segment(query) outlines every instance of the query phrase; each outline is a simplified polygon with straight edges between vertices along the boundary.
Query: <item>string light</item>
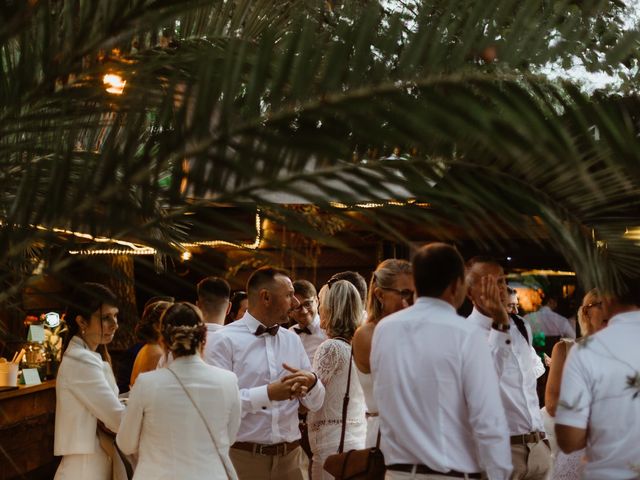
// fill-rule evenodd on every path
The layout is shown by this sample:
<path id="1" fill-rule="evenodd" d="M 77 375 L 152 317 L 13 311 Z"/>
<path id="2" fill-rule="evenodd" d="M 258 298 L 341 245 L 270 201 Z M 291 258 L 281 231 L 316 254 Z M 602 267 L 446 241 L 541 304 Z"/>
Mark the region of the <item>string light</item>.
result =
<path id="1" fill-rule="evenodd" d="M 114 74 L 105 74 L 103 78 L 103 84 L 107 85 L 106 91 L 113 94 L 120 95 L 122 94 L 125 86 L 126 82 L 120 75 Z"/>
<path id="2" fill-rule="evenodd" d="M 73 255 L 154 255 L 158 253 L 156 249 L 146 246 L 120 240 L 103 237 L 94 237 L 88 234 L 73 232 L 61 229 L 50 229 L 63 233 L 71 234 L 83 238 L 99 242 L 110 242 L 128 246 L 130 249 L 93 249 L 71 250 L 68 252 Z M 236 243 L 220 240 L 202 241 L 176 244 L 176 247 L 182 249 L 197 247 L 211 247 L 228 246 L 254 250 L 259 248 L 262 240 L 262 220 L 259 211 L 255 215 L 256 237 L 252 243 Z M 181 254 L 181 258 L 185 261 L 192 259 L 192 253 L 187 250 Z M 39 229 L 47 230 L 44 226 Z"/>
<path id="3" fill-rule="evenodd" d="M 429 208 L 431 205 L 428 203 L 417 203 L 415 199 L 410 199 L 405 202 L 392 200 L 381 203 L 373 202 L 357 203 L 353 205 L 349 205 L 339 202 L 330 202 L 330 205 L 335 208 L 342 209 L 347 209 L 356 207 L 365 209 L 380 208 L 386 206 L 404 206 L 413 205 L 425 208 Z"/>

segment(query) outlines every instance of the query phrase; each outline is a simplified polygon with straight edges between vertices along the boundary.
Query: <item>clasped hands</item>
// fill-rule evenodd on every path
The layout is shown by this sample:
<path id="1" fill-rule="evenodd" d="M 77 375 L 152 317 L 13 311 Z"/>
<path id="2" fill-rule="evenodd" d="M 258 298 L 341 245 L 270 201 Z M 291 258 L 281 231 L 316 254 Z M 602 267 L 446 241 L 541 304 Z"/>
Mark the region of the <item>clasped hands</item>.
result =
<path id="1" fill-rule="evenodd" d="M 303 398 L 316 382 L 316 376 L 311 372 L 295 368 L 283 363 L 283 368 L 291 373 L 272 383 L 267 386 L 267 392 L 270 400 L 274 401 L 291 400 L 295 398 Z"/>

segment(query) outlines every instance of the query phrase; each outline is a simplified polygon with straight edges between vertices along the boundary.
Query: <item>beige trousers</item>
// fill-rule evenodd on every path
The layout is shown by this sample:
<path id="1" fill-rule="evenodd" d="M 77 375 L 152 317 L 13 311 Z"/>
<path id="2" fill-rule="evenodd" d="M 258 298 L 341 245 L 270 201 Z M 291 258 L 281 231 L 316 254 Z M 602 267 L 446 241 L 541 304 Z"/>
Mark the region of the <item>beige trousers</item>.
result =
<path id="1" fill-rule="evenodd" d="M 298 447 L 284 456 L 275 456 L 255 454 L 248 451 L 232 448 L 230 450 L 230 458 L 236 470 L 239 480 L 308 480 L 308 459 L 302 448 Z"/>
<path id="2" fill-rule="evenodd" d="M 513 469 L 511 480 L 544 480 L 551 467 L 551 456 L 550 449 L 543 440 L 536 443 L 531 443 L 524 445 L 511 445 Z"/>

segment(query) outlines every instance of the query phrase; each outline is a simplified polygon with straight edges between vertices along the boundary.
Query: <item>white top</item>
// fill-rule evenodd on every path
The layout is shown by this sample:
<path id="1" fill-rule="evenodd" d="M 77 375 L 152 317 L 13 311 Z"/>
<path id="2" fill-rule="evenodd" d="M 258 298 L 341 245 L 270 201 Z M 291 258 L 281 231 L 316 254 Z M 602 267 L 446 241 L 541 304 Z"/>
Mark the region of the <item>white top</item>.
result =
<path id="1" fill-rule="evenodd" d="M 328 338 L 320 326 L 320 319 L 318 315 L 315 317 L 308 327 L 311 332 L 311 336 L 305 332 L 300 333 L 299 335 L 310 362 L 313 363 L 315 352 L 320 344 Z M 298 324 L 289 328 L 295 333 L 296 333 L 294 329 L 298 329 L 302 327 Z"/>
<path id="2" fill-rule="evenodd" d="M 134 479 L 164 480 L 175 479 L 228 479 L 222 460 L 231 468 L 231 462 L 228 457 L 230 445 L 234 442 L 240 422 L 240 400 L 236 376 L 228 371 L 205 364 L 198 355 L 175 358 L 169 368 L 176 373 L 199 407 L 214 435 L 221 455 L 216 454 L 215 446 L 198 412 L 174 375 L 166 368 L 141 374 L 133 387 L 117 438 L 118 445 L 125 454 L 139 454 Z"/>
<path id="3" fill-rule="evenodd" d="M 214 335 L 211 342 L 212 352 L 211 360 L 215 365 L 234 372 L 238 378 L 242 403 L 242 420 L 237 440 L 266 444 L 294 441 L 301 438 L 298 423 L 298 408 L 300 402 L 311 411 L 318 410 L 322 405 L 325 393 L 324 387 L 319 380 L 303 400 L 270 401 L 267 392 L 267 385 L 290 373 L 282 367 L 283 362 L 294 368 L 310 370 L 311 366 L 298 335 L 283 328 L 279 329 L 276 335 L 272 336 L 267 333 L 260 336 L 253 335 L 261 323 L 247 311 L 242 318 L 226 326 Z"/>
<path id="4" fill-rule="evenodd" d="M 378 413 L 378 409 L 377 404 L 373 395 L 373 381 L 371 373 L 365 373 L 360 371 L 356 366 L 355 370 L 359 379 L 360 384 L 363 391 L 366 407 L 368 413 Z"/>
<path id="5" fill-rule="evenodd" d="M 207 331 L 206 343 L 204 348 L 203 355 L 203 359 L 206 363 L 210 365 L 214 365 L 212 349 L 212 339 L 214 335 L 224 327 L 224 325 L 212 323 L 206 323 Z"/>
<path id="6" fill-rule="evenodd" d="M 307 419 L 311 449 L 315 452 L 332 447 L 336 452 L 339 445 L 342 426 L 342 417 L 343 401 L 347 387 L 349 365 L 351 361 L 351 375 L 348 406 L 347 411 L 347 424 L 345 432 L 345 450 L 364 448 L 366 429 L 364 396 L 356 375 L 356 368 L 351 358 L 351 348 L 349 344 L 337 339 L 328 339 L 319 346 L 314 357 L 313 368 L 325 387 L 325 396 L 322 408 L 315 412 L 309 412 Z"/>
<path id="7" fill-rule="evenodd" d="M 80 337 L 74 336 L 65 352 L 60 365 L 56 381 L 56 403 L 54 455 L 87 454 L 95 453 L 97 424 L 97 420 L 102 421 L 109 430 L 117 432 L 124 409 L 118 398 L 118 388 L 109 363 L 103 361 L 99 353 L 92 351 Z"/>
<path id="8" fill-rule="evenodd" d="M 637 479 L 640 472 L 640 397 L 640 349 L 637 342 L 640 337 L 640 311 L 619 314 L 612 317 L 606 328 L 578 343 L 571 350 L 563 371 L 561 388 L 555 423 L 588 430 L 586 453 L 588 461 L 582 478 L 586 480 L 612 480 Z"/>
<path id="9" fill-rule="evenodd" d="M 529 322 L 535 333 L 542 332 L 547 336 L 558 336 L 576 339 L 576 333 L 574 328 L 568 319 L 556 313 L 547 306 L 543 306 L 538 311 L 527 314 L 524 318 Z"/>
<path id="10" fill-rule="evenodd" d="M 491 328 L 492 319 L 484 315 L 475 308 L 466 321 L 485 332 L 488 339 L 496 371 L 498 375 L 501 395 L 511 436 L 519 435 L 537 431 L 544 432 L 544 425 L 540 411 L 537 389 L 537 378 L 544 374 L 545 369 L 540 358 L 532 347 L 520 333 L 512 319 L 509 320 L 511 328 L 505 333 Z M 532 338 L 530 326 L 525 322 L 529 338 Z"/>
<path id="11" fill-rule="evenodd" d="M 460 317 L 449 303 L 433 298 L 419 297 L 414 305 L 384 318 L 374 330 L 371 359 L 375 398 L 379 407 L 381 431 L 381 447 L 387 464 L 424 464 L 435 470 L 445 472 L 453 470 L 469 473 L 486 471 L 490 480 L 507 480 L 512 469 L 508 430 L 492 360 L 486 341 L 473 326 Z"/>

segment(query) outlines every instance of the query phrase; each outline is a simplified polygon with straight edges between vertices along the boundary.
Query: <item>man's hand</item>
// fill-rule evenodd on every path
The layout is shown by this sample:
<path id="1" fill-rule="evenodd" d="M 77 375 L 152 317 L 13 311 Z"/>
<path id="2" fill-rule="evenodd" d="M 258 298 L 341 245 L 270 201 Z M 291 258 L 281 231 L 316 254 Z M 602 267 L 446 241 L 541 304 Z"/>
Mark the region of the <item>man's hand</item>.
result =
<path id="1" fill-rule="evenodd" d="M 506 308 L 501 299 L 500 290 L 497 279 L 494 275 L 488 275 L 481 278 L 481 292 L 479 306 L 481 311 L 491 317 L 494 321 L 505 325 L 509 323 L 509 318 Z"/>
<path id="2" fill-rule="evenodd" d="M 267 386 L 267 390 L 268 396 L 271 401 L 280 401 L 293 399 L 295 390 L 294 387 L 296 381 L 292 379 L 290 380 L 284 380 L 288 377 L 283 377 L 283 378 L 272 383 Z"/>
<path id="3" fill-rule="evenodd" d="M 283 377 L 279 380 L 268 385 L 267 390 L 269 399 L 277 401 L 288 400 L 295 398 L 303 398 L 316 381 L 316 376 L 312 373 L 308 371 L 297 369 L 286 364 L 283 364 L 283 368 L 292 373 Z"/>
<path id="4" fill-rule="evenodd" d="M 317 377 L 311 372 L 299 369 L 297 369 L 286 364 L 283 364 L 283 368 L 292 373 L 280 379 L 283 381 L 293 381 L 292 390 L 292 396 L 299 398 L 304 397 L 309 390 L 314 386 Z"/>

